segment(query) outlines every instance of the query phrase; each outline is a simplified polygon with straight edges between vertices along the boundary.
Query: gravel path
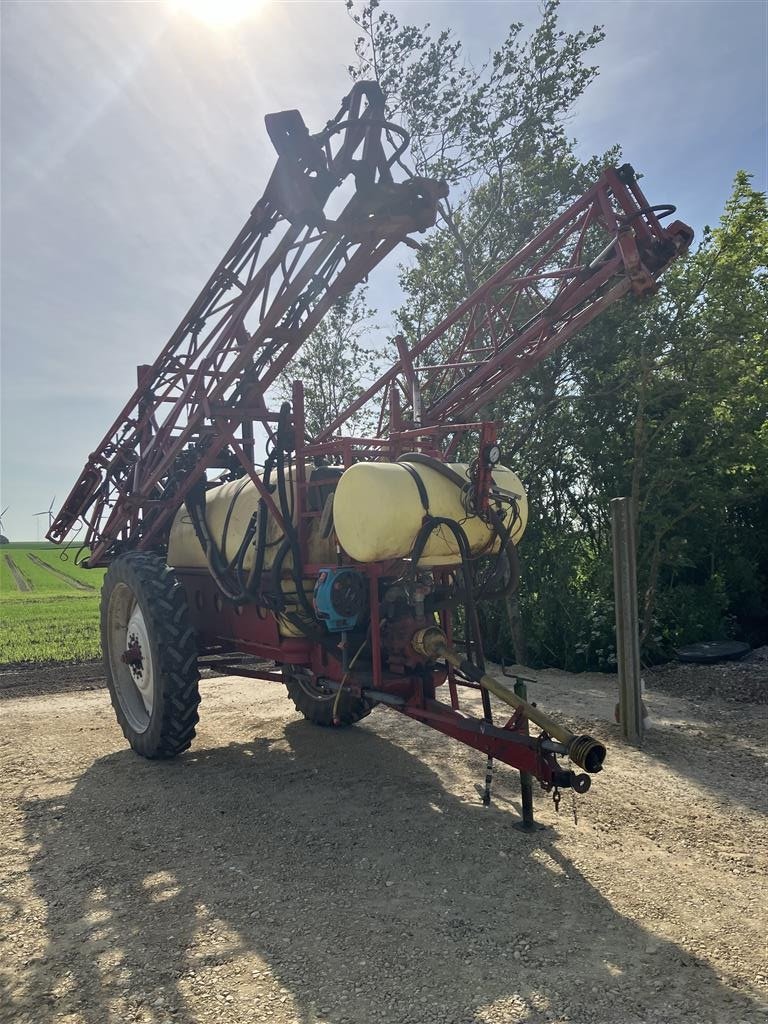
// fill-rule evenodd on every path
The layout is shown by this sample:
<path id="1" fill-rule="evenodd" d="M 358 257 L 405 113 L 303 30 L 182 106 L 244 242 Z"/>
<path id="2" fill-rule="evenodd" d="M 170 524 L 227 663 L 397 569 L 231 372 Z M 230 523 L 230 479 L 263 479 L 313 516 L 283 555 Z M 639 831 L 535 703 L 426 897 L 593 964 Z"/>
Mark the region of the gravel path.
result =
<path id="1" fill-rule="evenodd" d="M 533 699 L 607 741 L 607 768 L 579 803 L 579 825 L 574 825 L 567 794 L 557 815 L 545 794 L 536 796 L 537 817 L 546 828 L 528 836 L 517 831 L 518 787 L 513 771 L 499 768 L 494 808 L 482 809 L 475 788 L 483 772 L 484 757 L 381 708 L 354 729 L 332 733 L 304 724 L 278 686 L 225 678 L 204 680 L 201 730 L 192 751 L 171 763 L 144 762 L 126 750 L 103 689 L 49 691 L 53 680 L 41 669 L 28 675 L 33 688 L 6 687 L 0 712 L 0 1021 L 16 1024 L 246 1024 L 552 1024 L 768 1024 L 765 957 L 765 709 L 750 704 L 675 697 L 650 690 L 646 697 L 655 726 L 641 752 L 624 746 L 612 721 L 616 679 L 545 672 L 530 690 Z M 93 666 L 81 666 L 87 686 L 98 686 Z"/>

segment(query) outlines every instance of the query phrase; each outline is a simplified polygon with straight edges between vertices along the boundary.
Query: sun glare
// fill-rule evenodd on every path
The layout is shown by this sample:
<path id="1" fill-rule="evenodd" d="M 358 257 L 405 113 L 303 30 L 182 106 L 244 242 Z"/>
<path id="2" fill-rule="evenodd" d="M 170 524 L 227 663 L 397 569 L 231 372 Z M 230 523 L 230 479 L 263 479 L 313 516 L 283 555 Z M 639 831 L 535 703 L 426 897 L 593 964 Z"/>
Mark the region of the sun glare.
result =
<path id="1" fill-rule="evenodd" d="M 233 26 L 258 12 L 265 5 L 265 0 L 172 0 L 171 7 L 175 12 L 187 15 L 213 28 L 225 28 Z"/>

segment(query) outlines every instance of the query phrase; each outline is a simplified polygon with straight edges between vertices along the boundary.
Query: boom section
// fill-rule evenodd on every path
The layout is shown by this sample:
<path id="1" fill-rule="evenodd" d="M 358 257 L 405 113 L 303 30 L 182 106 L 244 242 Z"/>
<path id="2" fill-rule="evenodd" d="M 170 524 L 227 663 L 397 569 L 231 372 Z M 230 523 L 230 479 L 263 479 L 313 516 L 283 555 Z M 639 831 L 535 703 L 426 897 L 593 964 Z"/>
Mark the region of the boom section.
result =
<path id="1" fill-rule="evenodd" d="M 466 421 L 609 307 L 628 294 L 642 296 L 653 292 L 663 271 L 690 246 L 694 232 L 680 220 L 663 227 L 660 218 L 675 211 L 674 206 L 650 206 L 630 166 L 605 169 L 598 181 L 504 264 L 471 295 L 409 348 L 405 338 L 397 338 L 399 360 L 317 436 L 318 443 L 330 440 L 364 405 L 378 406 L 378 436 L 386 436 L 392 429 L 392 407 L 402 412 L 402 419 L 415 427 L 441 429 Z"/>
<path id="2" fill-rule="evenodd" d="M 274 434 L 274 417 L 268 412 L 265 394 L 331 305 L 357 285 L 400 241 L 435 224 L 437 200 L 448 193 L 444 183 L 416 177 L 397 183 L 392 172 L 409 143 L 407 132 L 385 119 L 384 97 L 376 83 L 358 81 L 324 130 L 311 136 L 297 110 L 268 115 L 264 121 L 279 158 L 266 189 L 238 235 L 155 362 L 139 368 L 138 387 L 92 455 L 46 535 L 58 544 L 79 527 L 79 540 L 90 549 L 89 565 L 103 564 L 126 547 L 144 549 L 162 544 L 175 511 L 211 467 L 233 468 L 259 482 L 254 467 L 254 421 L 260 421 L 268 438 Z"/>

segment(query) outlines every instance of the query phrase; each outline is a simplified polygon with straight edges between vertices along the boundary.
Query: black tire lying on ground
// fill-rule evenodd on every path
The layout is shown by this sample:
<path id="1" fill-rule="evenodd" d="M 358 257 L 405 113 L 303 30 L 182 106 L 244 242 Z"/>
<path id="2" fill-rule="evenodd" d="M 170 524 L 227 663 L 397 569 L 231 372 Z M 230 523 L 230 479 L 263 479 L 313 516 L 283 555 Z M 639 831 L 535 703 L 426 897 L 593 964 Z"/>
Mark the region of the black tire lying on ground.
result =
<path id="1" fill-rule="evenodd" d="M 131 552 L 114 559 L 106 574 L 101 594 L 101 636 L 107 683 L 117 718 L 125 737 L 134 751 L 148 758 L 172 758 L 188 748 L 195 735 L 200 697 L 195 633 L 190 623 L 185 593 L 176 576 L 160 557 L 151 553 Z"/>
<path id="2" fill-rule="evenodd" d="M 693 644 L 674 650 L 678 660 L 682 662 L 708 664 L 730 660 L 737 660 L 751 651 L 749 644 L 736 641 L 723 641 L 717 642 L 713 641 Z"/>
<path id="3" fill-rule="evenodd" d="M 309 670 L 301 666 L 285 665 L 283 669 L 283 677 L 288 693 L 296 708 L 306 719 L 314 724 L 329 727 L 339 727 L 350 726 L 370 714 L 374 705 L 363 699 L 344 693 L 340 697 L 334 718 L 334 706 L 337 692 L 323 687 Z"/>

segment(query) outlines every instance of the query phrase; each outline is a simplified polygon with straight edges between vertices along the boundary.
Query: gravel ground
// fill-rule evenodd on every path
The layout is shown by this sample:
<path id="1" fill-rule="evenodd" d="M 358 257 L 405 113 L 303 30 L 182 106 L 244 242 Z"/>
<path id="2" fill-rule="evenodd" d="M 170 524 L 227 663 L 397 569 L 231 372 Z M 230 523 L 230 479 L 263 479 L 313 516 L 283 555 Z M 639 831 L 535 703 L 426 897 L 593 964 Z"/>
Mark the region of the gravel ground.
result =
<path id="1" fill-rule="evenodd" d="M 144 762 L 125 748 L 94 664 L 60 669 L 0 673 L 0 1020 L 17 1024 L 195 1024 L 267 1022 L 278 1024 L 675 1024 L 768 1024 L 765 955 L 765 708 L 702 694 L 674 696 L 650 686 L 646 698 L 654 725 L 641 752 L 623 745 L 613 720 L 616 678 L 541 672 L 530 696 L 608 743 L 607 768 L 580 802 L 576 826 L 567 794 L 557 815 L 543 792 L 535 799 L 542 830 L 526 835 L 514 829 L 519 810 L 516 774 L 500 767 L 494 807 L 482 809 L 475 788 L 484 770 L 482 756 L 381 708 L 356 728 L 335 733 L 301 722 L 280 687 L 228 678 L 204 680 L 201 730 L 192 751 L 171 763 Z"/>
<path id="2" fill-rule="evenodd" d="M 768 647 L 762 647 L 742 659 L 704 666 L 688 663 L 671 662 L 646 671 L 644 677 L 647 687 L 677 696 L 686 697 L 695 701 L 702 698 L 716 698 L 728 702 L 760 704 L 768 704 Z"/>

